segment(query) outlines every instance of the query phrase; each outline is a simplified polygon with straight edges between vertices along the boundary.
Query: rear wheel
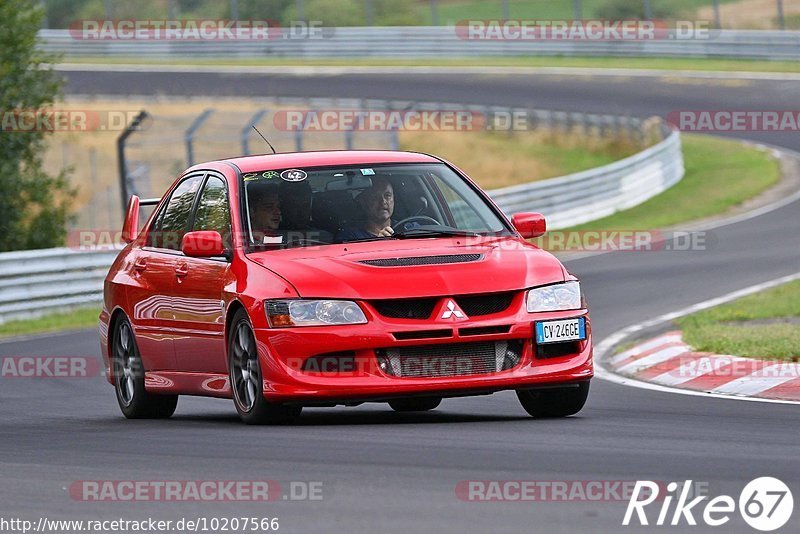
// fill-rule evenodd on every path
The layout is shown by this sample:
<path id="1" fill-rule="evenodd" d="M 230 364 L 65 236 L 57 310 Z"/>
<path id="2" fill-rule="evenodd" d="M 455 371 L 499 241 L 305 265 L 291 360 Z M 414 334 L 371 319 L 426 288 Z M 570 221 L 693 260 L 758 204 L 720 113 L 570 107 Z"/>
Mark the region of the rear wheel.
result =
<path id="1" fill-rule="evenodd" d="M 118 321 L 113 334 L 112 351 L 112 370 L 118 403 L 123 414 L 130 419 L 155 418 L 169 418 L 175 412 L 178 400 L 178 395 L 156 395 L 149 393 L 145 390 L 145 370 L 135 340 L 131 326 L 126 317 Z"/>
<path id="2" fill-rule="evenodd" d="M 263 376 L 259 361 L 254 334 L 247 315 L 243 310 L 238 310 L 234 317 L 230 334 L 228 355 L 229 359 L 229 377 L 232 390 L 234 403 L 242 421 L 247 424 L 284 424 L 292 421 L 299 416 L 302 410 L 302 406 L 291 406 L 269 402 L 265 398 L 263 394 Z"/>
<path id="3" fill-rule="evenodd" d="M 589 382 L 587 381 L 568 386 L 550 389 L 532 390 L 521 390 L 517 391 L 518 398 L 523 408 L 532 416 L 538 418 L 547 418 L 564 417 L 576 414 L 583 408 L 588 397 L 589 389 Z"/>
<path id="4" fill-rule="evenodd" d="M 389 405 L 394 411 L 401 412 L 407 412 L 428 411 L 437 408 L 440 404 L 442 399 L 438 397 L 421 397 L 417 398 L 406 398 L 389 401 Z"/>

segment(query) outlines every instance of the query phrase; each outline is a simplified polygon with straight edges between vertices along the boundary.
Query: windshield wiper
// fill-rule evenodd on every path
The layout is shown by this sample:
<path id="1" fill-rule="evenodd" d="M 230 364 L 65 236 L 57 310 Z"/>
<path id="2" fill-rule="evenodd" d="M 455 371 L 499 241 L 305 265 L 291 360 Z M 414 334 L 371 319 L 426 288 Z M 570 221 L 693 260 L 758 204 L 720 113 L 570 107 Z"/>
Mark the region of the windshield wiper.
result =
<path id="1" fill-rule="evenodd" d="M 398 231 L 394 233 L 392 237 L 400 239 L 418 237 L 444 236 L 467 237 L 479 237 L 478 233 L 446 227 L 433 227 L 422 226 L 404 231 Z"/>

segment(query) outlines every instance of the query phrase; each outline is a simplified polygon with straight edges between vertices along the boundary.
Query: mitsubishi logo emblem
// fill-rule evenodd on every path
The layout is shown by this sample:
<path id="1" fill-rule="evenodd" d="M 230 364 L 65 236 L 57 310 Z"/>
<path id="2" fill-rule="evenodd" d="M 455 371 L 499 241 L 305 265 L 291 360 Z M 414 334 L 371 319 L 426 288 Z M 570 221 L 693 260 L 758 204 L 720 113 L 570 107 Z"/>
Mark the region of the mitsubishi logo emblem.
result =
<path id="1" fill-rule="evenodd" d="M 464 314 L 461 310 L 457 309 L 455 304 L 453 300 L 449 300 L 446 305 L 446 308 L 440 318 L 445 319 L 455 318 L 460 319 L 465 318 Z"/>

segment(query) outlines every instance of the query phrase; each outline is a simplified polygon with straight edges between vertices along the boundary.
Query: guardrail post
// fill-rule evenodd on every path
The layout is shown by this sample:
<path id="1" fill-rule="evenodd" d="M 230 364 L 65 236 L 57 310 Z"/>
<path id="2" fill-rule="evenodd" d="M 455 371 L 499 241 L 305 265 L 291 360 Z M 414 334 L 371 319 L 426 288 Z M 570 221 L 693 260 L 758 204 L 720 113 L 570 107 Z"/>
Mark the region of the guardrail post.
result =
<path id="1" fill-rule="evenodd" d="M 367 26 L 373 26 L 374 22 L 372 0 L 365 0 L 365 17 Z"/>
<path id="2" fill-rule="evenodd" d="M 575 20 L 580 20 L 583 18 L 582 13 L 582 1 L 580 0 L 573 0 L 573 15 Z"/>
<path id="3" fill-rule="evenodd" d="M 263 117 L 267 113 L 267 109 L 262 109 L 255 113 L 243 128 L 240 133 L 240 136 L 243 155 L 250 155 L 249 142 L 250 135 L 253 133 L 253 128 Z"/>
<path id="4" fill-rule="evenodd" d="M 120 135 L 117 140 L 117 153 L 120 188 L 122 211 L 124 213 L 127 206 L 128 195 L 127 165 L 125 155 L 125 145 L 127 140 L 130 135 L 137 131 L 141 124 L 148 116 L 147 111 L 141 110 L 137 116 L 133 120 Z"/>
<path id="5" fill-rule="evenodd" d="M 316 117 L 318 115 L 317 110 L 313 109 L 309 109 L 299 129 L 295 130 L 295 147 L 297 152 L 301 152 L 303 149 L 303 141 L 304 131 L 306 127 L 310 117 L 313 113 Z"/>
<path id="6" fill-rule="evenodd" d="M 194 158 L 193 143 L 196 133 L 202 125 L 210 116 L 215 111 L 211 107 L 205 110 L 194 120 L 185 133 L 185 140 L 187 155 L 187 166 L 191 166 L 194 165 Z"/>

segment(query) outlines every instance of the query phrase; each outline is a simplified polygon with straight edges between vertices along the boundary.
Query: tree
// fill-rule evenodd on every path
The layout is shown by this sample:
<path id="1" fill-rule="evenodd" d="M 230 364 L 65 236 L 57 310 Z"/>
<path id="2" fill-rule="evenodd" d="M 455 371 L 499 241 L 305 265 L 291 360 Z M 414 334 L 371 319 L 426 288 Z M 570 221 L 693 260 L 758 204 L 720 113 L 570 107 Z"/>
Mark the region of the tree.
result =
<path id="1" fill-rule="evenodd" d="M 48 175 L 43 169 L 42 156 L 48 131 L 14 131 L 13 123 L 4 120 L 0 137 L 0 251 L 51 247 L 63 244 L 69 215 L 68 206 L 75 193 L 69 186 L 65 169 L 55 176 Z M 52 69 L 52 64 L 58 58 L 37 48 L 37 32 L 41 24 L 43 13 L 37 0 L 1 0 L 0 5 L 0 117 L 7 119 L 22 111 L 45 110 L 53 105 L 59 96 L 62 80 Z"/>

